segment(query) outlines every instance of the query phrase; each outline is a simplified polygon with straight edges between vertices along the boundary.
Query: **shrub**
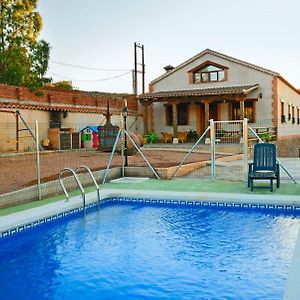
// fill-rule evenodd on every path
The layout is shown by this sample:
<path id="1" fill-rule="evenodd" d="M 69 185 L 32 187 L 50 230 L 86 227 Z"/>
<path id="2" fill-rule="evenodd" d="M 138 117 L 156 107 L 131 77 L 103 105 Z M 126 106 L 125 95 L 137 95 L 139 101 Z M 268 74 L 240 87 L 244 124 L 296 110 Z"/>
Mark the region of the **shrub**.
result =
<path id="1" fill-rule="evenodd" d="M 153 132 L 148 132 L 145 136 L 146 142 L 149 143 L 154 143 L 158 141 L 158 137 L 157 133 Z"/>
<path id="2" fill-rule="evenodd" d="M 271 136 L 269 132 L 266 132 L 261 135 L 261 139 L 265 142 L 270 142 L 271 140 Z"/>
<path id="3" fill-rule="evenodd" d="M 189 131 L 187 137 L 189 141 L 195 141 L 197 139 L 198 135 L 196 131 L 197 130 L 189 129 Z"/>

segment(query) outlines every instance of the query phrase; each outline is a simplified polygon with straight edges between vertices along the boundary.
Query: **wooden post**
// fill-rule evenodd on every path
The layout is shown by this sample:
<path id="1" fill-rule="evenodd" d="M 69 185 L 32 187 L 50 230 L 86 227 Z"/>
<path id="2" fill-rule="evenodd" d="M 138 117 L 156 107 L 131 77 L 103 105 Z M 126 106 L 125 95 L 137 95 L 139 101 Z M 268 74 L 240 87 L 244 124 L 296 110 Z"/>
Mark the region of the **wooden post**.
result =
<path id="1" fill-rule="evenodd" d="M 137 71 L 138 73 L 137 68 L 137 45 L 135 41 L 134 46 L 134 84 L 133 82 L 134 91 L 133 91 L 136 96 L 138 92 L 137 86 L 138 82 L 137 81 Z"/>
<path id="2" fill-rule="evenodd" d="M 240 102 L 240 119 L 243 120 L 244 120 L 245 116 L 245 108 L 244 103 L 245 99 L 241 99 Z"/>
<path id="3" fill-rule="evenodd" d="M 173 136 L 176 137 L 177 137 L 178 127 L 178 116 L 177 107 L 177 103 L 172 103 L 172 107 L 173 119 Z"/>
<path id="4" fill-rule="evenodd" d="M 205 101 L 204 103 L 205 107 L 205 127 L 208 127 L 209 123 L 209 102 Z"/>

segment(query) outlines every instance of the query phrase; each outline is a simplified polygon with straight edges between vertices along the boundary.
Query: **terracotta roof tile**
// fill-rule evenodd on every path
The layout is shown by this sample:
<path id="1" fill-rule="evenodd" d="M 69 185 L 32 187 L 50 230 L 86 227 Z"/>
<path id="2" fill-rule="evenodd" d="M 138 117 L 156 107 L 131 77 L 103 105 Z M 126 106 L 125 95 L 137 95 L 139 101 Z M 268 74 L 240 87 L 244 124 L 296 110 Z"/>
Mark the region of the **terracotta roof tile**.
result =
<path id="1" fill-rule="evenodd" d="M 107 108 L 103 107 L 82 106 L 78 105 L 74 106 L 75 105 L 60 105 L 46 104 L 30 103 L 18 102 L 11 100 L 13 101 L 0 101 L 0 108 L 15 109 L 27 109 L 34 110 L 55 111 L 64 111 L 82 113 L 106 113 Z M 109 110 L 113 113 L 119 113 L 119 110 L 117 110 L 112 108 Z M 135 111 L 130 111 L 129 109 L 130 114 L 135 115 L 138 113 Z"/>
<path id="2" fill-rule="evenodd" d="M 186 96 L 188 97 L 195 96 L 199 96 L 230 95 L 234 95 L 241 94 L 245 95 L 252 91 L 253 90 L 259 87 L 259 84 L 250 84 L 248 85 L 231 86 L 223 87 L 208 88 L 194 89 L 179 90 L 167 91 L 163 91 L 151 93 L 147 93 L 139 95 L 138 97 L 140 100 L 142 99 L 146 100 L 147 99 L 164 98 L 169 97 L 182 97 Z"/>

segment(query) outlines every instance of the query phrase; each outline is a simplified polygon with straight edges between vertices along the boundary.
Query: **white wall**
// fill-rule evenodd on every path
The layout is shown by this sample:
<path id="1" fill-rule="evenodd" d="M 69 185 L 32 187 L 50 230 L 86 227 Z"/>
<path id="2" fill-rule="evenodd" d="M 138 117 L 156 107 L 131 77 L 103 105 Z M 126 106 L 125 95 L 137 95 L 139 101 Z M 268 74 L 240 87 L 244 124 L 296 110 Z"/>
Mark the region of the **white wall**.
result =
<path id="1" fill-rule="evenodd" d="M 164 132 L 173 133 L 173 127 L 171 126 L 166 125 L 166 116 L 164 103 L 153 103 L 153 113 L 154 123 L 153 121 L 154 131 L 160 136 L 158 137 L 162 138 L 162 136 L 161 132 Z M 178 131 L 180 132 L 189 131 L 190 129 L 197 130 L 196 123 L 196 113 L 197 105 L 196 105 L 192 103 L 188 105 L 189 124 L 187 125 L 178 125 Z"/>
<path id="2" fill-rule="evenodd" d="M 300 125 L 297 124 L 297 108 L 300 108 L 300 96 L 297 92 L 292 89 L 285 83 L 281 80 L 279 78 L 278 83 L 278 117 L 277 115 L 278 121 L 278 137 L 296 135 L 300 135 Z M 291 114 L 292 112 L 292 105 L 294 105 L 295 115 L 296 122 L 293 125 L 292 120 L 288 120 L 288 106 L 289 102 L 291 105 Z M 286 123 L 282 124 L 281 121 L 281 101 L 284 101 L 284 110 L 286 118 Z"/>
<path id="3" fill-rule="evenodd" d="M 62 127 L 71 127 L 75 129 L 75 131 L 79 131 L 80 130 L 84 127 L 90 125 L 94 126 L 105 125 L 106 121 L 106 117 L 102 114 L 82 113 L 68 113 L 68 115 L 66 118 L 62 118 Z M 127 128 L 130 128 L 131 131 L 141 131 L 136 116 L 130 116 L 130 113 L 127 119 Z M 116 126 L 120 126 L 120 115 L 112 115 L 111 118 L 111 123 Z"/>
<path id="4" fill-rule="evenodd" d="M 16 119 L 13 113 L 6 113 L 0 112 L 0 152 L 7 151 L 14 151 L 16 148 Z M 48 130 L 44 130 L 43 124 L 45 123 L 49 124 L 49 113 L 45 111 L 38 111 L 22 109 L 20 111 L 21 115 L 33 133 L 34 133 L 35 129 L 35 122 L 36 120 L 41 124 L 40 126 L 39 134 L 41 139 L 47 138 Z M 27 130 L 19 132 L 20 141 L 19 144 L 19 148 L 21 151 L 25 150 L 30 151 L 34 149 L 34 141 L 29 132 Z M 19 129 L 25 129 L 25 127 L 19 117 Z M 14 111 L 16 109 L 11 109 Z"/>
<path id="5" fill-rule="evenodd" d="M 222 103 L 218 105 L 218 110 L 222 111 L 221 112 L 221 119 L 225 121 L 229 120 L 228 119 L 229 109 L 229 104 L 227 103 Z"/>

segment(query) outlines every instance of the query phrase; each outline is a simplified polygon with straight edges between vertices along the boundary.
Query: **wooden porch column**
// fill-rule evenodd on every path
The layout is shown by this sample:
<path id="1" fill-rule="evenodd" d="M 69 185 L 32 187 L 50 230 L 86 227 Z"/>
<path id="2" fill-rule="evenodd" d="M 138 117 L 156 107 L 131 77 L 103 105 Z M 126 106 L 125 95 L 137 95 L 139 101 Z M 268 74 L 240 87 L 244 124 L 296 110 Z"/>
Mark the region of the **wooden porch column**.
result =
<path id="1" fill-rule="evenodd" d="M 178 128 L 178 118 L 177 103 L 172 103 L 172 107 L 173 119 L 173 136 L 175 137 L 177 136 Z"/>
<path id="2" fill-rule="evenodd" d="M 240 119 L 243 120 L 244 120 L 245 114 L 245 107 L 244 105 L 245 99 L 241 99 L 240 102 Z"/>
<path id="3" fill-rule="evenodd" d="M 143 103 L 143 119 L 144 135 L 146 135 L 147 134 L 149 130 L 148 129 L 148 103 Z"/>
<path id="4" fill-rule="evenodd" d="M 202 101 L 202 103 L 204 103 L 205 119 L 205 127 L 206 129 L 209 125 L 209 115 L 210 117 L 209 107 L 210 101 Z"/>

